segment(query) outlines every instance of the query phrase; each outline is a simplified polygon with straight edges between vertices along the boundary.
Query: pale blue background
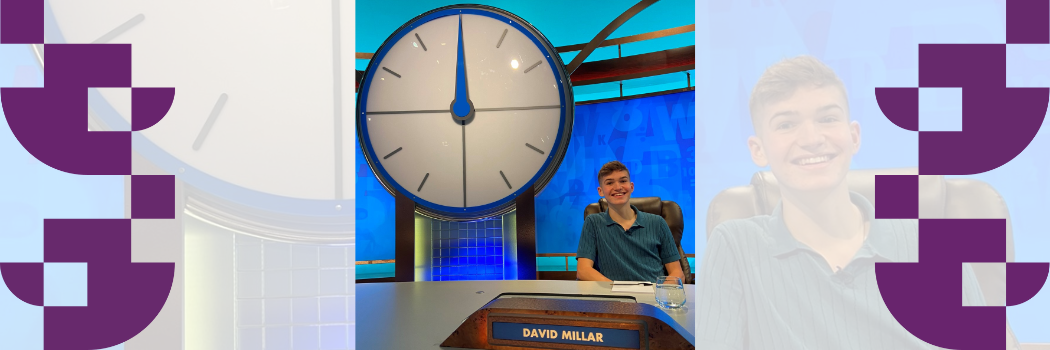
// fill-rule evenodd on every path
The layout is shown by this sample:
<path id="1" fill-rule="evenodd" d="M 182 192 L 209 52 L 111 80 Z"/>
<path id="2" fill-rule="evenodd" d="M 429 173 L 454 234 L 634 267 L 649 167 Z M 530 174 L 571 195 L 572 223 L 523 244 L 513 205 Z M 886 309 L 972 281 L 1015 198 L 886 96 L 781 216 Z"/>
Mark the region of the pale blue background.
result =
<path id="1" fill-rule="evenodd" d="M 836 71 L 847 87 L 852 118 L 861 124 L 862 146 L 852 163 L 855 170 L 917 166 L 917 134 L 896 127 L 883 117 L 874 98 L 874 87 L 915 87 L 918 81 L 917 64 L 918 43 L 1005 43 L 1005 6 L 1003 1 L 829 1 L 786 2 L 767 0 L 734 1 L 716 0 L 697 4 L 697 201 L 697 228 L 706 226 L 706 212 L 710 201 L 718 192 L 730 187 L 748 184 L 751 176 L 760 169 L 751 162 L 745 140 L 752 132 L 747 106 L 750 90 L 766 68 L 782 59 L 803 54 L 815 55 Z M 1028 148 L 1010 163 L 990 172 L 972 177 L 988 182 L 1000 192 L 1008 205 L 1013 225 L 1016 261 L 1050 262 L 1050 240 L 1046 220 L 1050 204 L 1050 136 L 1043 129 Z M 1008 86 L 1050 86 L 1050 45 L 1017 45 L 1008 48 Z M 1007 309 L 1010 321 L 1021 342 L 1050 342 L 1050 286 L 1044 286 L 1043 290 L 1029 302 Z M 704 239 L 698 239 L 696 250 L 701 256 L 706 245 Z"/>
<path id="2" fill-rule="evenodd" d="M 0 119 L 0 205 L 0 262 L 43 262 L 43 218 L 122 218 L 124 207 L 123 176 L 80 176 L 58 171 L 38 161 L 23 148 L 11 132 L 5 117 Z M 7 349 L 43 349 L 43 308 L 26 304 L 12 295 L 5 284 L 0 284 L 0 347 Z M 42 73 L 27 45 L 0 45 L 0 87 L 41 87 L 43 82 Z M 87 280 L 80 280 L 75 271 L 63 271 L 59 267 L 47 281 L 45 301 L 59 301 L 74 302 L 86 297 L 86 290 L 75 286 Z M 122 344 L 110 349 L 124 349 Z M 85 128 L 88 116 L 85 110 Z M 61 278 L 63 274 L 70 278 L 66 280 Z M 55 283 L 70 283 L 63 286 Z"/>
<path id="3" fill-rule="evenodd" d="M 87 306 L 87 282 L 88 276 L 87 263 L 44 263 L 44 306 Z"/>
<path id="4" fill-rule="evenodd" d="M 919 88 L 919 110 L 920 114 L 919 127 L 920 131 L 962 131 L 962 88 Z"/>

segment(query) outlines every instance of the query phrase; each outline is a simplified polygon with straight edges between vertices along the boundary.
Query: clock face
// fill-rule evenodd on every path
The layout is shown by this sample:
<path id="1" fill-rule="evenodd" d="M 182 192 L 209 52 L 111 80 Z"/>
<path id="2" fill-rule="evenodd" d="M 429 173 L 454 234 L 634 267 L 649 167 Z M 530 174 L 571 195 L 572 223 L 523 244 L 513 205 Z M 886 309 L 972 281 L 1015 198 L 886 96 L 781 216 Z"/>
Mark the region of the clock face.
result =
<path id="1" fill-rule="evenodd" d="M 538 192 L 554 172 L 564 153 L 571 127 L 573 105 L 570 87 L 560 58 L 546 40 L 530 25 L 514 15 L 495 8 L 454 6 L 431 11 L 409 22 L 387 39 L 370 63 L 359 92 L 357 113 L 359 138 L 368 161 L 385 187 L 407 196 L 420 205 L 423 212 L 447 219 L 473 219 L 513 209 L 514 199 L 526 189 L 535 185 Z"/>
<path id="2" fill-rule="evenodd" d="M 348 24 L 354 6 L 337 6 L 339 2 L 257 2 L 253 4 L 205 1 L 48 0 L 47 9 L 51 27 L 46 30 L 49 42 L 82 43 L 132 43 L 132 85 L 142 87 L 176 87 L 176 97 L 167 115 L 155 126 L 134 134 L 136 150 L 161 167 L 200 190 L 229 201 L 274 212 L 308 215 L 346 215 L 353 200 L 353 143 L 348 139 L 355 133 L 352 121 L 354 79 L 352 70 L 353 26 Z M 131 106 L 129 89 L 99 89 L 88 94 L 93 113 L 110 129 L 127 130 Z"/>

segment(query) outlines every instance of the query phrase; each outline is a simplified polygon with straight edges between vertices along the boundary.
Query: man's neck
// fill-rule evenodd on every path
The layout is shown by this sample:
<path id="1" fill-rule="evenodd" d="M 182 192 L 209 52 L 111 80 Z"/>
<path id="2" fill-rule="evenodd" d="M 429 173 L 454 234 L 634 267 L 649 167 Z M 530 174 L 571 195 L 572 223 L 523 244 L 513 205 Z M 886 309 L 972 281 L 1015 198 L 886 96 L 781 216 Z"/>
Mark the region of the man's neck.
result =
<path id="1" fill-rule="evenodd" d="M 632 224 L 636 218 L 636 214 L 628 202 L 621 205 L 615 206 L 611 204 L 609 206 L 609 214 L 611 219 L 616 222 L 622 225 L 627 224 Z"/>
<path id="2" fill-rule="evenodd" d="M 844 183 L 829 191 L 796 192 L 783 188 L 783 217 L 790 232 L 796 239 L 809 244 L 835 244 L 839 242 L 853 240 L 859 235 L 863 235 L 865 222 L 864 218 L 859 208 L 851 201 L 848 189 Z"/>

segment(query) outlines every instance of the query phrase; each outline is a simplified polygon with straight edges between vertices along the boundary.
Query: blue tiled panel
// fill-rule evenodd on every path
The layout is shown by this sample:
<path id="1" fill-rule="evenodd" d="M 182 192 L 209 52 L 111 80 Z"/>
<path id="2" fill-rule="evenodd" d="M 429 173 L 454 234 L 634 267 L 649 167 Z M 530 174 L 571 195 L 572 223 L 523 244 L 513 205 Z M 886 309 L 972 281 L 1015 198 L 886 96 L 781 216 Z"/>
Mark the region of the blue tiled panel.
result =
<path id="1" fill-rule="evenodd" d="M 503 244 L 502 217 L 495 217 L 471 222 L 450 222 L 432 219 L 432 273 L 434 281 L 469 280 L 503 280 Z"/>

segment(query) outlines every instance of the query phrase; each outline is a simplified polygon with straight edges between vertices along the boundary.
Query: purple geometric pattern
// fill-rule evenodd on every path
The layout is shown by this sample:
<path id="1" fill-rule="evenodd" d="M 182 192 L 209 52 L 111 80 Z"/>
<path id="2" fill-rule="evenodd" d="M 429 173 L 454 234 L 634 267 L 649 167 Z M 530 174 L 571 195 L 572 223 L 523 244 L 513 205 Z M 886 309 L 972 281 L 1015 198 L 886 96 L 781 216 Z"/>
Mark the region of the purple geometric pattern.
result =
<path id="1" fill-rule="evenodd" d="M 131 131 L 141 131 L 153 126 L 163 118 L 168 112 L 173 102 L 175 94 L 175 88 L 148 88 L 134 87 L 132 90 L 132 127 Z"/>
<path id="2" fill-rule="evenodd" d="M 175 180 L 173 175 L 131 175 L 131 219 L 174 219 L 175 211 L 175 203 L 174 192 Z"/>
<path id="3" fill-rule="evenodd" d="M 1028 263 L 1012 262 L 1006 264 L 1006 280 L 1007 284 L 1006 289 L 1006 306 L 1013 306 L 1021 304 L 1027 301 L 1039 292 L 1050 272 L 1050 264 L 1044 263 Z"/>
<path id="4" fill-rule="evenodd" d="M 920 339 L 938 346 L 953 349 L 985 349 L 1002 348 L 1006 337 L 1006 307 L 995 306 L 979 307 L 963 307 L 961 288 L 963 284 L 961 271 L 963 262 L 1005 262 L 1005 219 L 919 219 L 919 263 L 876 263 L 876 275 L 879 289 L 888 308 L 901 325 Z M 1032 276 L 1016 276 L 1015 278 L 1037 279 Z"/>
<path id="5" fill-rule="evenodd" d="M 891 188 L 895 191 L 885 191 L 877 193 L 876 203 L 878 203 L 875 212 L 876 219 L 896 219 L 917 218 L 919 214 L 918 211 L 918 187 L 919 179 L 917 175 L 876 175 L 875 182 L 877 188 Z"/>
<path id="6" fill-rule="evenodd" d="M 919 88 L 876 88 L 875 93 L 877 101 L 885 116 L 893 123 L 897 126 L 906 130 L 919 132 Z"/>
<path id="7" fill-rule="evenodd" d="M 74 174 L 89 175 L 131 175 L 131 132 L 89 132 L 87 127 L 88 103 L 87 88 L 92 87 L 131 87 L 131 44 L 46 44 L 44 88 L 0 88 L 0 98 L 11 130 L 23 147 L 40 161 L 58 170 Z"/>
<path id="8" fill-rule="evenodd" d="M 967 175 L 985 172 L 1006 164 L 1026 148 L 1040 129 L 1050 101 L 1050 88 L 1006 88 L 1006 44 L 919 44 L 919 87 L 962 87 L 962 132 L 936 132 L 918 131 L 918 88 L 875 88 L 877 102 L 888 119 L 901 128 L 919 132 L 919 174 L 924 175 Z M 1006 306 L 965 307 L 962 302 L 960 267 L 964 262 L 1006 262 L 1006 304 L 1017 305 L 1031 299 L 1045 284 L 1050 268 L 1049 263 L 1018 263 L 1006 261 L 1006 219 L 919 219 L 919 261 L 915 263 L 876 263 L 876 275 L 880 292 L 890 312 L 910 332 L 921 339 L 937 346 L 955 349 L 982 349 L 1003 348 L 1006 337 Z M 1008 0 L 1007 5 L 1007 43 L 1050 43 L 1050 4 L 1046 1 Z M 877 176 L 876 181 L 876 216 L 880 218 L 918 218 L 918 179 L 903 181 L 903 177 Z"/>
<path id="9" fill-rule="evenodd" d="M 0 44 L 20 44 L 43 43 L 44 39 L 44 5 L 43 1 L 37 0 L 5 0 L 0 2 Z"/>
<path id="10" fill-rule="evenodd" d="M 44 306 L 44 263 L 0 263 L 0 271 L 4 280 L 12 294 L 24 302 L 31 305 L 38 306 Z M 12 281 L 18 281 L 14 284 Z"/>
<path id="11" fill-rule="evenodd" d="M 131 263 L 131 219 L 44 219 L 44 262 L 65 262 L 88 263 L 87 307 L 51 307 L 43 305 L 44 263 L 0 263 L 0 275 L 15 296 L 32 305 L 44 306 L 44 345 L 45 349 L 95 349 L 111 347 L 130 339 L 147 327 L 158 314 L 168 298 L 174 275 L 174 263 Z M 43 163 L 62 171 L 83 175 L 131 175 L 131 131 L 90 132 L 87 127 L 88 87 L 131 88 L 131 44 L 46 44 L 44 88 L 0 88 L 0 101 L 12 132 L 27 151 Z M 175 217 L 174 177 L 170 175 L 132 175 L 132 218 L 171 219 Z M 1 43 L 43 43 L 43 0 L 4 0 L 0 2 Z M 164 117 L 174 100 L 175 88 L 134 88 L 132 92 L 132 130 L 139 131 L 151 127 Z"/>
<path id="12" fill-rule="evenodd" d="M 88 269 L 88 307 L 44 307 L 44 349 L 94 349 L 110 347 L 122 343 L 142 331 L 160 311 L 167 299 L 174 276 L 174 263 L 131 263 L 131 219 L 44 219 L 44 262 L 86 262 Z"/>
<path id="13" fill-rule="evenodd" d="M 1010 2 L 1006 9 L 1006 42 L 1009 44 L 1050 44 L 1050 16 L 1031 15 L 1034 14 L 1043 14 L 1050 13 L 1050 1 L 1040 0 L 1018 1 L 1015 0 Z"/>

